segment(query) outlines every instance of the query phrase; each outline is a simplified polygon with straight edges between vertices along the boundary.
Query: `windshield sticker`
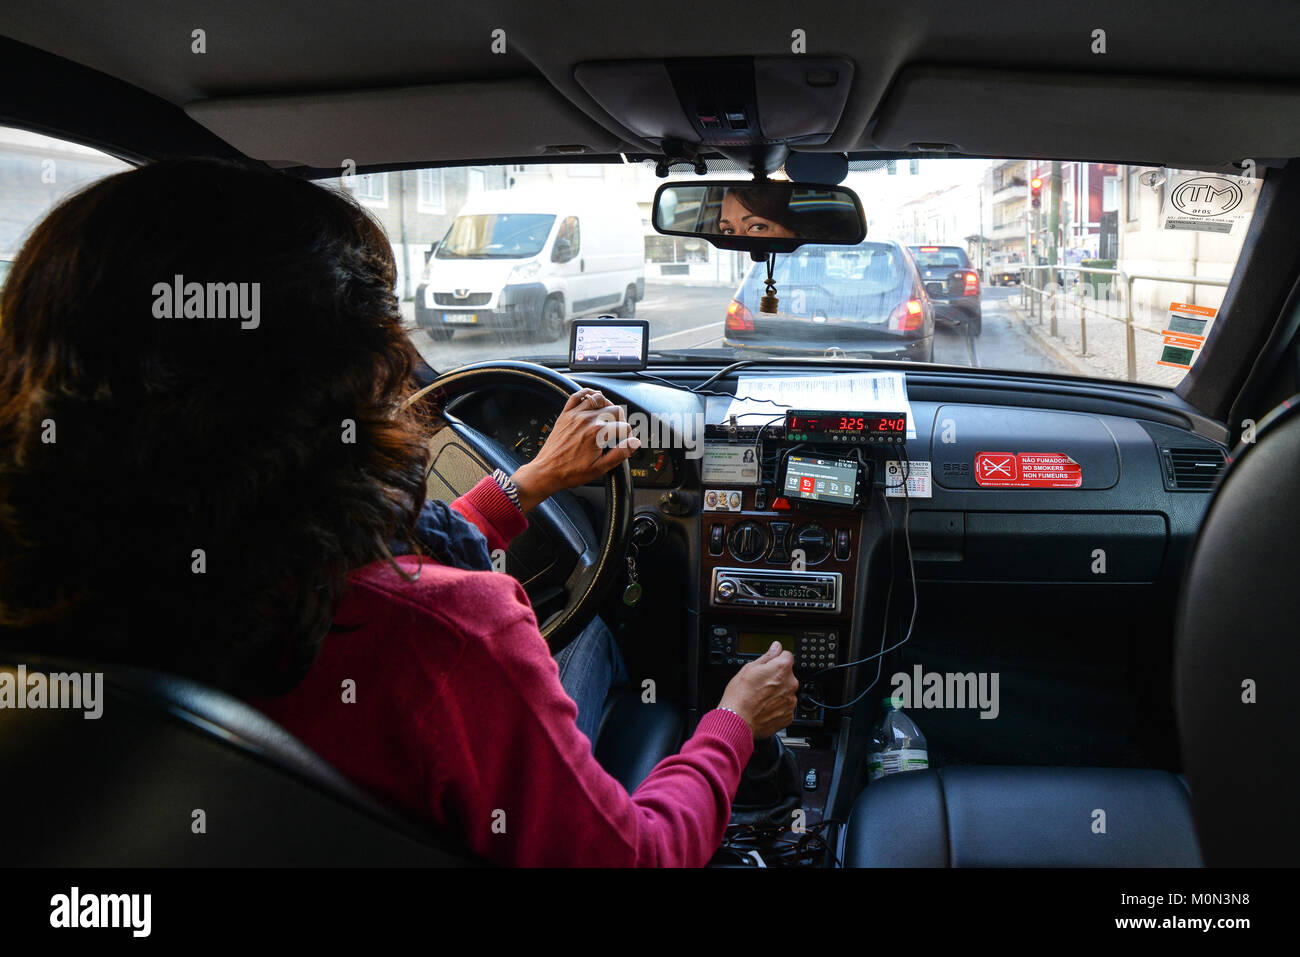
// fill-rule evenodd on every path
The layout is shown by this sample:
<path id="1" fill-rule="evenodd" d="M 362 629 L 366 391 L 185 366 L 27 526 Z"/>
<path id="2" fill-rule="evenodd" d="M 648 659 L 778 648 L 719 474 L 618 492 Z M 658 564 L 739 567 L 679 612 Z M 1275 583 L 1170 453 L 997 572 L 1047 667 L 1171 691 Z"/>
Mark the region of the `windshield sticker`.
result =
<path id="1" fill-rule="evenodd" d="M 900 498 L 932 498 L 931 474 L 931 462 L 911 460 L 905 463 L 895 460 L 890 460 L 886 462 L 885 491 L 887 497 Z M 904 478 L 906 474 L 906 482 L 904 488 Z"/>
<path id="2" fill-rule="evenodd" d="M 1253 213 L 1259 180 L 1254 178 L 1213 175 L 1197 172 L 1176 171 L 1170 173 L 1164 185 L 1160 221 L 1160 230 L 1189 230 L 1229 235 L 1240 232 Z"/>
<path id="3" fill-rule="evenodd" d="M 908 428 L 907 438 L 917 438 L 915 423 L 907 393 L 905 375 L 900 372 L 854 372 L 819 376 L 741 376 L 737 384 L 735 397 L 726 411 L 727 416 L 748 417 L 750 422 L 757 422 L 756 416 L 765 415 L 771 419 L 774 407 L 835 411 L 850 409 L 860 413 L 885 412 L 905 414 Z"/>
<path id="4" fill-rule="evenodd" d="M 1168 317 L 1163 330 L 1163 347 L 1157 365 L 1188 370 L 1204 343 L 1218 312 L 1217 308 L 1175 302 L 1170 304 Z"/>
<path id="5" fill-rule="evenodd" d="M 1079 488 L 1082 484 L 1082 470 L 1079 464 L 1063 453 L 1026 453 L 978 452 L 974 460 L 976 482 L 982 487 L 1021 488 Z"/>
<path id="6" fill-rule="evenodd" d="M 705 492 L 704 499 L 704 511 L 713 512 L 741 512 L 743 497 L 742 492 L 737 490 L 718 490 L 710 489 Z"/>

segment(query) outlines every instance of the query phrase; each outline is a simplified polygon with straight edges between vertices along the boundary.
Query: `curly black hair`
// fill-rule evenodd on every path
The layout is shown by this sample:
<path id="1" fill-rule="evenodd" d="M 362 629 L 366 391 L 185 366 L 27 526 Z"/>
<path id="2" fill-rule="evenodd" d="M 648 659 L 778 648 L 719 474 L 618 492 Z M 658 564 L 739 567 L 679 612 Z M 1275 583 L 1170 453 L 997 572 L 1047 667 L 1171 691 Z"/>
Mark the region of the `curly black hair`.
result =
<path id="1" fill-rule="evenodd" d="M 417 354 L 402 327 L 392 249 L 380 226 L 346 195 L 285 174 L 206 160 L 175 160 L 112 176 L 65 200 L 38 225 L 18 255 L 0 302 L 0 641 L 28 653 L 75 655 L 154 666 L 245 695 L 282 693 L 302 680 L 330 626 L 349 570 L 389 556 L 388 542 L 409 536 L 424 501 L 428 425 L 405 403 Z M 225 294 L 243 292 L 244 314 Z M 178 286 L 190 308 L 174 309 Z"/>

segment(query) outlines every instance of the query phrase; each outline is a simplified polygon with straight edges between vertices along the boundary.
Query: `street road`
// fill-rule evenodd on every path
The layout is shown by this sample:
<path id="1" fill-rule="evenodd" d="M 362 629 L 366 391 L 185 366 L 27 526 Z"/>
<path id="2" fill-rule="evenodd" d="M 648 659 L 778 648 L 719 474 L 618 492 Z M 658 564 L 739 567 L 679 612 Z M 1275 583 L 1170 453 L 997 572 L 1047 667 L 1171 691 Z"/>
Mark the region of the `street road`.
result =
<path id="1" fill-rule="evenodd" d="M 941 327 L 936 330 L 934 362 L 963 366 L 1022 371 L 1068 372 L 1040 349 L 1017 319 L 1009 304 L 1018 291 L 1007 287 L 986 287 L 983 291 L 983 328 L 981 336 L 973 340 L 958 331 Z M 645 299 L 638 304 L 637 317 L 650 321 L 650 349 L 672 351 L 721 347 L 724 313 L 733 291 L 732 287 L 647 282 Z M 424 331 L 412 328 L 412 338 L 430 366 L 441 371 L 457 365 L 489 359 L 562 357 L 567 351 L 567 340 L 550 343 L 532 342 L 523 337 L 484 330 L 458 329 L 450 342 L 432 342 Z M 414 318 L 412 303 L 402 304 L 408 319 Z"/>

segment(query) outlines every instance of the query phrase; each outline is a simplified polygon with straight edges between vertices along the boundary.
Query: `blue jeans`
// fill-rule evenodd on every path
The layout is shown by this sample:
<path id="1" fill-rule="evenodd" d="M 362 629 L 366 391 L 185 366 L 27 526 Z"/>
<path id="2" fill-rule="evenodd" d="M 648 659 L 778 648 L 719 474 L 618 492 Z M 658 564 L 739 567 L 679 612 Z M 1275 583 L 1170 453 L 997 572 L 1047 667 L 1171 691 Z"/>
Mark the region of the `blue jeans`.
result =
<path id="1" fill-rule="evenodd" d="M 560 681 L 565 691 L 578 707 L 577 726 L 588 738 L 593 747 L 599 730 L 605 702 L 612 688 L 628 684 L 628 676 L 622 655 L 612 634 L 598 615 L 576 638 L 554 656 L 559 668 Z"/>

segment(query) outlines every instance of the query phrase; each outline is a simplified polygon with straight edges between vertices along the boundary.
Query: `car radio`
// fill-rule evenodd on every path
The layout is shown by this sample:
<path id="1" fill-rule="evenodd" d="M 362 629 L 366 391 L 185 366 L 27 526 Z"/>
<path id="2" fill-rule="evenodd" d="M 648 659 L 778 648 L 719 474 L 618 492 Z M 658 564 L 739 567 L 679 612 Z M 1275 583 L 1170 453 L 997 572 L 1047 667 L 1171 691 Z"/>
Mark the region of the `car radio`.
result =
<path id="1" fill-rule="evenodd" d="M 901 443 L 907 436 L 907 416 L 906 412 L 871 413 L 827 411 L 821 410 L 787 410 L 785 417 L 785 441 L 825 442 L 863 445 Z"/>
<path id="2" fill-rule="evenodd" d="M 711 590 L 712 604 L 721 607 L 733 607 L 750 609 L 791 610 L 838 613 L 841 606 L 841 572 L 797 572 L 774 569 L 719 567 L 713 570 Z"/>
<path id="3" fill-rule="evenodd" d="M 838 663 L 838 632 L 832 629 L 814 629 L 786 632 L 758 629 L 752 630 L 736 626 L 715 625 L 710 630 L 708 645 L 708 662 L 716 666 L 740 666 L 766 653 L 774 641 L 779 641 L 783 649 L 791 651 L 795 659 L 795 668 L 802 670 L 819 670 L 831 667 Z"/>

